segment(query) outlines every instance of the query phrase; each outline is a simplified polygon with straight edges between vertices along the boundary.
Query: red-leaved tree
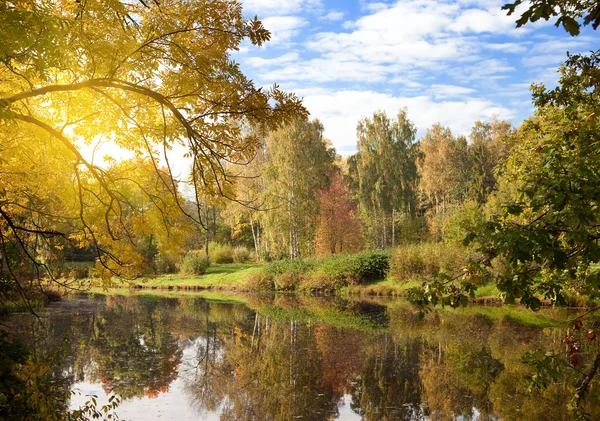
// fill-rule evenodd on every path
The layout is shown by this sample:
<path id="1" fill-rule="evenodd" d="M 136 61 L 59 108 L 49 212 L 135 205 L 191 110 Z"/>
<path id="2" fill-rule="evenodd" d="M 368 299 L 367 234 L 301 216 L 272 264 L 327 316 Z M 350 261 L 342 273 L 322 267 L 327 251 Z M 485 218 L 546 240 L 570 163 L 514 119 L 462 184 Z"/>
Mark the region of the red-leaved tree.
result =
<path id="1" fill-rule="evenodd" d="M 362 231 L 362 223 L 355 205 L 351 204 L 348 188 L 338 171 L 334 171 L 329 175 L 330 183 L 327 189 L 319 191 L 317 196 L 320 206 L 320 212 L 318 226 L 315 239 L 316 252 L 320 258 L 331 254 L 342 253 L 350 253 L 358 251 L 363 248 L 364 242 Z"/>

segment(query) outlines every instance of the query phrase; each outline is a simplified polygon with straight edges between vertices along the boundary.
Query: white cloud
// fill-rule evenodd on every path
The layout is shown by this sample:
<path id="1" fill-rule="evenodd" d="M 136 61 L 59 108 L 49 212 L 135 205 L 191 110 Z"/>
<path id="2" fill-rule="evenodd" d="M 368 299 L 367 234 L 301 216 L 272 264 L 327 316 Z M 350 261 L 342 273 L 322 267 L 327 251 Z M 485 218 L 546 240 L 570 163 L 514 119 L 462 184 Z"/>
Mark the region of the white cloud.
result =
<path id="1" fill-rule="evenodd" d="M 461 10 L 450 26 L 450 29 L 459 33 L 500 33 L 514 30 L 515 22 L 513 16 L 507 16 L 505 12 L 498 7 L 494 7 L 488 10 L 482 9 L 471 9 Z"/>
<path id="2" fill-rule="evenodd" d="M 267 67 L 281 65 L 299 60 L 299 54 L 295 52 L 289 52 L 278 57 L 267 59 L 262 58 L 258 57 L 254 57 L 248 58 L 245 62 L 249 64 L 253 67 Z"/>
<path id="3" fill-rule="evenodd" d="M 504 53 L 516 54 L 520 54 L 528 51 L 529 45 L 532 43 L 528 42 L 517 43 L 509 42 L 503 43 L 486 43 L 482 45 L 482 48 L 487 49 L 494 51 L 498 51 Z"/>
<path id="4" fill-rule="evenodd" d="M 318 8 L 322 5 L 322 0 L 242 0 L 243 7 L 245 13 L 250 12 L 261 14 L 266 14 L 268 15 L 273 13 L 280 14 L 289 14 L 298 12 L 302 10 Z"/>
<path id="5" fill-rule="evenodd" d="M 298 16 L 274 16 L 263 19 L 262 21 L 265 28 L 271 32 L 271 41 L 266 45 L 273 45 L 284 42 L 288 42 L 297 35 L 302 27 L 308 25 L 308 21 Z"/>
<path id="6" fill-rule="evenodd" d="M 468 98 L 460 100 L 444 101 L 437 101 L 428 96 L 398 97 L 388 94 L 371 91 L 345 90 L 338 91 L 322 90 L 306 90 L 298 89 L 298 93 L 304 96 L 304 103 L 311 112 L 311 116 L 322 121 L 325 127 L 325 136 L 331 140 L 338 151 L 344 154 L 354 153 L 356 149 L 356 125 L 360 118 L 371 115 L 375 110 L 385 110 L 389 116 L 394 116 L 402 107 L 407 107 L 409 118 L 415 123 L 421 136 L 428 127 L 437 122 L 449 127 L 457 134 L 467 134 L 476 120 L 489 119 L 495 115 L 503 119 L 511 119 L 514 115 L 514 111 L 488 100 Z"/>
<path id="7" fill-rule="evenodd" d="M 523 64 L 528 67 L 547 67 L 551 65 L 555 68 L 558 68 L 560 64 L 566 60 L 566 54 L 545 54 L 543 55 L 534 55 L 525 57 L 521 60 Z"/>
<path id="8" fill-rule="evenodd" d="M 331 11 L 321 18 L 324 20 L 331 21 L 338 21 L 343 19 L 345 14 L 344 12 L 340 11 Z"/>
<path id="9" fill-rule="evenodd" d="M 429 91 L 435 98 L 439 98 L 460 97 L 477 92 L 475 89 L 462 87 L 461 86 L 441 84 L 434 84 L 430 87 Z"/>

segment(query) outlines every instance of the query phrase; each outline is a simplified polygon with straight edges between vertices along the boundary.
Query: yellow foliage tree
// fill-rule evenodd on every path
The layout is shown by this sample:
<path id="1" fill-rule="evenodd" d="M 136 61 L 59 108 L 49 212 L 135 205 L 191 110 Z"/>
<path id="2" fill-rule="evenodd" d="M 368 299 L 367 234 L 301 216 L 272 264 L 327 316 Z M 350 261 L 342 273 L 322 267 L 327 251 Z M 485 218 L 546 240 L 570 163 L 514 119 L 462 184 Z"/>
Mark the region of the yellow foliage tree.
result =
<path id="1" fill-rule="evenodd" d="M 184 208 L 166 151 L 182 147 L 192 163 L 191 181 L 197 196 L 234 198 L 235 175 L 228 172 L 225 162 L 244 163 L 252 159 L 259 144 L 258 135 L 306 112 L 296 97 L 275 87 L 267 91 L 257 87 L 244 76 L 230 55 L 245 39 L 258 46 L 269 40 L 270 34 L 257 19 L 244 19 L 240 2 L 232 0 L 195 0 L 127 1 L 15 0 L 0 3 L 0 148 L 0 225 L 1 275 L 9 289 L 19 285 L 21 267 L 31 265 L 35 276 L 53 275 L 37 253 L 40 241 L 60 238 L 99 248 L 98 259 L 109 273 L 118 272 L 126 263 L 121 256 L 134 231 L 148 226 L 146 217 L 166 227 L 174 221 L 165 210 L 174 208 L 201 224 L 201 219 Z M 142 160 L 121 166 L 113 162 L 101 166 L 85 155 L 84 148 L 99 141 L 108 142 Z M 161 210 L 140 217 L 139 203 Z M 257 129 L 246 135 L 242 132 L 242 119 Z M 143 167 L 154 171 L 153 177 L 139 169 Z"/>

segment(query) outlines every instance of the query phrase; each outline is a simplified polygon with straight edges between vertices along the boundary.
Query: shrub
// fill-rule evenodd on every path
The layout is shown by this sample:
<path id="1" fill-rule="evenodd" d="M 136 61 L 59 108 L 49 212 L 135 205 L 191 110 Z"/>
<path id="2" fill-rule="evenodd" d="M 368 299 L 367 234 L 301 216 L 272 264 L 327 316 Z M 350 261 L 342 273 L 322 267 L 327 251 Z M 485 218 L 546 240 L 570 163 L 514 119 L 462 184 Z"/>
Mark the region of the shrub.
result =
<path id="1" fill-rule="evenodd" d="M 242 246 L 238 246 L 233 249 L 233 251 L 232 255 L 234 263 L 244 263 L 249 261 L 250 259 L 250 252 L 246 247 Z"/>
<path id="2" fill-rule="evenodd" d="M 200 275 L 204 274 L 210 265 L 210 259 L 201 251 L 189 251 L 184 257 L 181 262 L 180 266 L 180 270 L 182 274 L 189 275 Z"/>
<path id="3" fill-rule="evenodd" d="M 291 273 L 285 273 L 273 279 L 274 289 L 277 291 L 293 291 L 300 287 L 301 282 L 302 284 L 303 277 L 301 274 Z"/>
<path id="4" fill-rule="evenodd" d="M 320 261 L 316 271 L 315 276 L 327 279 L 337 287 L 352 284 L 361 284 L 385 278 L 389 268 L 389 253 L 380 251 L 371 251 L 352 255 L 334 255 Z"/>
<path id="5" fill-rule="evenodd" d="M 209 255 L 212 262 L 221 264 L 226 263 L 234 263 L 233 253 L 233 249 L 230 245 L 219 243 L 213 242 L 209 242 Z"/>
<path id="6" fill-rule="evenodd" d="M 155 269 L 157 274 L 172 274 L 177 272 L 177 267 L 175 259 L 169 254 L 159 253 L 154 258 L 154 263 Z"/>
<path id="7" fill-rule="evenodd" d="M 421 243 L 423 244 L 410 245 L 399 247 L 394 251 L 391 261 L 391 268 L 390 272 L 393 278 L 399 281 L 405 281 L 418 279 L 424 277 L 429 277 L 438 273 L 445 273 L 450 274 L 458 270 L 466 257 L 466 249 L 456 246 L 452 246 L 442 243 Z"/>
<path id="8" fill-rule="evenodd" d="M 262 271 L 257 272 L 253 273 L 248 276 L 245 282 L 245 286 L 248 290 L 255 291 L 273 291 L 275 288 L 273 280 L 266 277 Z"/>
<path id="9" fill-rule="evenodd" d="M 266 277 L 273 279 L 287 273 L 292 275 L 299 276 L 311 271 L 315 267 L 315 262 L 311 260 L 303 260 L 297 259 L 293 260 L 287 259 L 270 262 L 264 265 L 263 272 Z"/>

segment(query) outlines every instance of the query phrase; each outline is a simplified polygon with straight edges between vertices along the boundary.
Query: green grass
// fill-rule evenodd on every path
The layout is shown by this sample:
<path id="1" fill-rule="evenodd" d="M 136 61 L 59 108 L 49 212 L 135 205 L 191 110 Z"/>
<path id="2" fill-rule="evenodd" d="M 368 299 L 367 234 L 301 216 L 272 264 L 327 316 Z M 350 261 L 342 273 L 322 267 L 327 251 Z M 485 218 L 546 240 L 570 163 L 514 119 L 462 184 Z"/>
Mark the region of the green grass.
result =
<path id="1" fill-rule="evenodd" d="M 230 264 L 213 264 L 209 267 L 204 275 L 198 276 L 164 275 L 146 279 L 141 282 L 136 282 L 136 284 L 146 287 L 158 286 L 162 287 L 175 286 L 193 286 L 209 288 L 224 287 L 243 283 L 249 275 L 260 270 L 261 266 L 254 263 L 234 263 Z"/>
<path id="2" fill-rule="evenodd" d="M 490 297 L 495 298 L 499 296 L 500 292 L 495 284 L 487 284 L 477 288 L 475 292 L 475 297 L 478 298 L 486 298 Z"/>
<path id="3" fill-rule="evenodd" d="M 236 286 L 241 286 L 247 278 L 251 274 L 261 270 L 261 265 L 254 263 L 233 263 L 231 264 L 213 264 L 209 267 L 204 275 L 181 275 L 177 274 L 167 275 L 161 275 L 151 278 L 145 278 L 134 281 L 130 283 L 124 282 L 120 283 L 118 279 L 114 281 L 118 288 L 110 288 L 111 290 L 120 288 L 127 288 L 131 286 L 137 286 L 143 288 L 166 289 L 170 287 L 185 289 L 187 287 L 204 288 L 208 289 L 219 288 L 225 289 L 230 288 L 235 289 Z"/>

